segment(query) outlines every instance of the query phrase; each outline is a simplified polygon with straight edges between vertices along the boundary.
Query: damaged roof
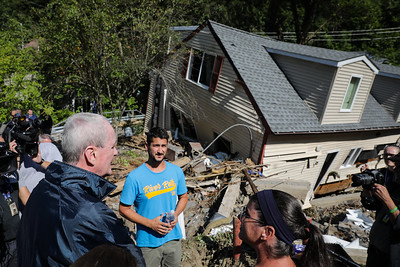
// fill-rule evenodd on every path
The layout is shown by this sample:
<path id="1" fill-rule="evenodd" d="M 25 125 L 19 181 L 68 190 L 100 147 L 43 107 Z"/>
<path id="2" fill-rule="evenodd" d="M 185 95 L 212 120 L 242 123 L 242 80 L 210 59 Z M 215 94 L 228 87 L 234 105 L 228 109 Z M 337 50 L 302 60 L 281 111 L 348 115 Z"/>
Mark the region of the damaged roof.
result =
<path id="1" fill-rule="evenodd" d="M 235 70 L 237 75 L 246 85 L 255 103 L 266 121 L 273 134 L 306 133 L 356 131 L 387 129 L 395 129 L 400 128 L 400 124 L 396 122 L 393 118 L 377 101 L 370 93 L 360 123 L 333 124 L 321 125 L 317 117 L 300 96 L 270 55 L 269 51 L 293 54 L 321 62 L 337 64 L 342 61 L 350 60 L 366 54 L 358 52 L 347 52 L 283 42 L 257 35 L 208 20 L 207 24 Z M 386 71 L 400 75 L 400 68 L 391 66 Z M 380 64 L 378 68 L 384 69 Z M 373 67 L 378 65 L 374 63 Z"/>

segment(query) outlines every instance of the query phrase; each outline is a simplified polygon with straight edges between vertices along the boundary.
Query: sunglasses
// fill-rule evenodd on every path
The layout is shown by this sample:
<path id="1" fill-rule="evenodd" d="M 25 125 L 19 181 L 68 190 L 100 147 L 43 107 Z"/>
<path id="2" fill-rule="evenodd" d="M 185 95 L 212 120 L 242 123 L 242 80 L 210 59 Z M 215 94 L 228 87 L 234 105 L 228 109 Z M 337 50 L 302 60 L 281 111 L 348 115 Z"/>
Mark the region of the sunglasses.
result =
<path id="1" fill-rule="evenodd" d="M 248 214 L 247 209 L 244 209 L 238 216 L 238 218 L 241 222 L 243 218 L 245 218 L 250 219 L 263 225 L 265 225 L 265 222 L 262 221 L 252 217 Z"/>
<path id="2" fill-rule="evenodd" d="M 388 158 L 396 156 L 398 154 L 384 153 L 383 156 L 384 158 Z"/>

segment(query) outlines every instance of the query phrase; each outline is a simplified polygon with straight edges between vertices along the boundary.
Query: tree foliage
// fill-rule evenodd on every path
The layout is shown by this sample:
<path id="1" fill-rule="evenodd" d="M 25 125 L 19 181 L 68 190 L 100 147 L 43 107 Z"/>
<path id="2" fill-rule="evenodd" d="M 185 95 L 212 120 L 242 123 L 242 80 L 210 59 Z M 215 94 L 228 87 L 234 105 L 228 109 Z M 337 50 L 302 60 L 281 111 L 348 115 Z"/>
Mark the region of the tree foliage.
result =
<path id="1" fill-rule="evenodd" d="M 400 1 L 390 0 L 256 0 L 252 1 L 234 0 L 117 0 L 113 1 L 105 0 L 34 0 L 27 2 L 23 0 L 0 0 L 2 4 L 1 17 L 0 83 L 2 102 L 2 113 L 8 113 L 11 106 L 18 105 L 22 108 L 35 105 L 39 108 L 45 105 L 50 113 L 55 106 L 59 116 L 66 116 L 72 111 L 81 111 L 80 105 L 95 100 L 99 111 L 123 111 L 128 108 L 145 105 L 146 91 L 149 86 L 149 75 L 151 71 L 159 72 L 165 61 L 172 35 L 169 30 L 170 26 L 199 25 L 209 18 L 215 21 L 240 29 L 267 35 L 280 40 L 329 48 L 350 51 L 364 50 L 377 59 L 382 58 L 393 64 L 400 64 L 400 40 L 399 25 Z M 40 36 L 40 52 L 35 52 L 19 48 L 24 43 Z"/>
<path id="2" fill-rule="evenodd" d="M 32 109 L 38 111 L 44 107 L 44 101 L 41 96 L 43 77 L 38 70 L 38 53 L 32 48 L 23 48 L 23 43 L 21 38 L 24 34 L 25 29 L 17 22 L 10 20 L 8 23 L 8 30 L 1 33 L 0 38 L 0 69 L 0 101 L 2 104 L 0 107 L 0 121 L 3 122 L 9 119 L 10 111 L 14 108 L 19 108 L 23 110 Z"/>
<path id="3" fill-rule="evenodd" d="M 386 58 L 390 63 L 400 65 L 400 53 L 397 48 L 400 44 L 399 23 L 400 2 L 393 0 L 300 0 L 274 0 L 260 1 L 222 0 L 218 1 L 210 0 L 199 0 L 192 10 L 192 16 L 193 20 L 208 18 L 233 27 L 270 36 L 279 40 L 348 51 L 365 51 L 376 58 Z M 389 29 L 379 31 L 375 29 Z"/>
<path id="4" fill-rule="evenodd" d="M 114 111 L 119 110 L 121 114 L 132 103 L 132 99 L 140 92 L 144 91 L 148 80 L 150 71 L 163 65 L 167 52 L 170 34 L 169 29 L 174 13 L 173 2 L 169 5 L 160 5 L 159 1 L 153 0 L 149 1 L 139 0 L 134 1 L 122 0 L 115 1 L 99 0 L 91 1 L 55 0 L 43 11 L 42 28 L 45 41 L 43 50 L 46 60 L 46 69 L 52 82 L 47 87 L 58 95 L 62 92 L 66 95 L 70 94 L 74 97 L 85 97 L 96 100 L 100 114 L 106 109 Z"/>

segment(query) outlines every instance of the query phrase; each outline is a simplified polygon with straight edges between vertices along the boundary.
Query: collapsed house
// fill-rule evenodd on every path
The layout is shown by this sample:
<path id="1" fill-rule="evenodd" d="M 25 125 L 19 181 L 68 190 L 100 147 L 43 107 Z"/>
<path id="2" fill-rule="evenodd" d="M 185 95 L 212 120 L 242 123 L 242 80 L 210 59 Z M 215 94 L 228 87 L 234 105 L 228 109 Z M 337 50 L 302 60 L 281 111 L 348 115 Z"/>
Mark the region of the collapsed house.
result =
<path id="1" fill-rule="evenodd" d="M 200 142 L 203 148 L 215 140 L 210 151 L 221 151 L 239 158 L 250 158 L 257 164 L 264 164 L 262 171 L 263 178 L 254 182 L 261 188 L 279 185 L 281 190 L 288 191 L 306 202 L 316 195 L 344 189 L 351 185 L 350 175 L 360 172 L 360 163 L 368 163 L 371 168 L 384 166 L 383 161 L 379 161 L 379 156 L 386 145 L 398 143 L 400 131 L 400 68 L 374 62 L 362 52 L 345 52 L 284 42 L 257 35 L 220 24 L 210 20 L 196 28 L 175 28 L 184 33 L 193 30 L 171 56 L 163 75 L 155 75 L 150 89 L 144 129 L 159 125 L 172 131 L 177 137 Z M 184 56 L 177 56 L 180 50 L 185 51 Z"/>

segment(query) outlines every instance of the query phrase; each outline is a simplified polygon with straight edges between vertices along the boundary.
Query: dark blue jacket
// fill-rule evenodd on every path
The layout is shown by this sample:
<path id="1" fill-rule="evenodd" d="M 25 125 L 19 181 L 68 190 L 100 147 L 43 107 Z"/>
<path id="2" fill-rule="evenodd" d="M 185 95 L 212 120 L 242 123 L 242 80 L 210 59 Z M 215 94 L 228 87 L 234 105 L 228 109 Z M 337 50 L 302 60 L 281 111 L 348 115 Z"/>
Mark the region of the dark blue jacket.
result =
<path id="1" fill-rule="evenodd" d="M 136 258 L 140 266 L 145 266 L 144 260 L 140 251 L 129 236 L 128 228 L 124 226 L 121 220 L 116 217 L 115 213 L 106 206 L 101 200 L 114 190 L 116 186 L 94 173 L 61 162 L 55 161 L 47 168 L 45 177 L 33 191 L 29 198 L 22 217 L 17 237 L 18 257 L 18 265 L 23 267 L 28 266 L 68 266 L 88 251 L 97 246 L 109 243 L 128 249 Z"/>

